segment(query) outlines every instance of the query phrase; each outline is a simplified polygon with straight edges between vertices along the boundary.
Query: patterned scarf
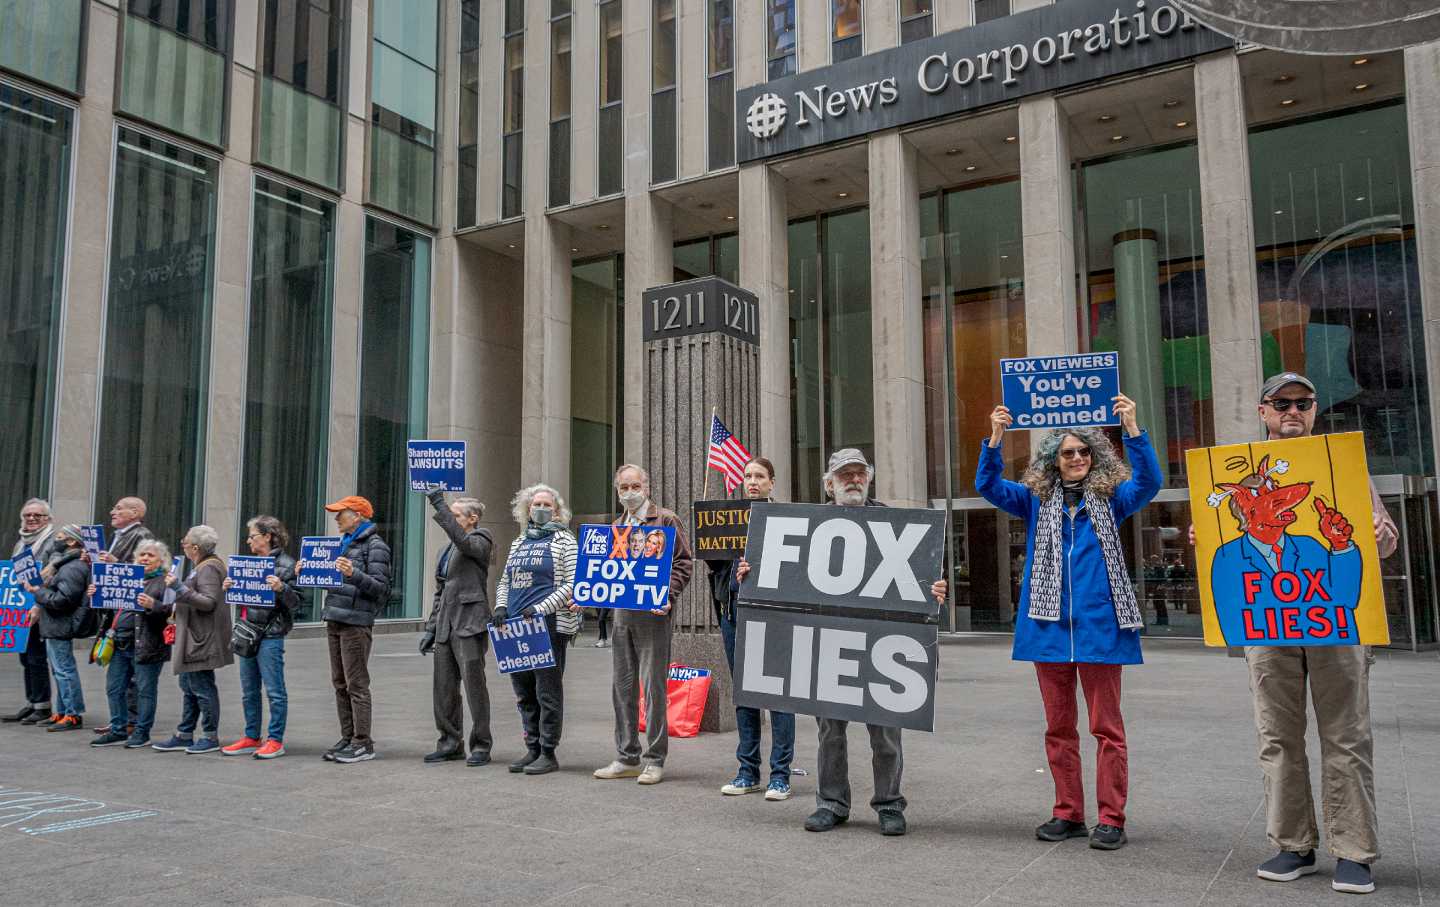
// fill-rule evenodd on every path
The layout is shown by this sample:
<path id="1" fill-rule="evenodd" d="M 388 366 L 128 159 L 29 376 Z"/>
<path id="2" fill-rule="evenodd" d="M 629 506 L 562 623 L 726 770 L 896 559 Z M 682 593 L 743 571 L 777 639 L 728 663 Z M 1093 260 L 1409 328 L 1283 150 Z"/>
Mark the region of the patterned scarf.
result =
<path id="1" fill-rule="evenodd" d="M 1063 574 L 1062 516 L 1064 492 L 1058 479 L 1049 498 L 1041 504 L 1036 532 L 1035 554 L 1030 579 L 1029 617 L 1036 620 L 1058 621 L 1060 617 Z M 1140 629 L 1144 624 L 1130 580 L 1109 501 L 1098 496 L 1087 485 L 1084 490 L 1085 507 L 1089 512 L 1091 523 L 1101 547 L 1117 620 L 1121 629 Z"/>
<path id="2" fill-rule="evenodd" d="M 524 533 L 527 539 L 533 540 L 552 535 L 556 532 L 564 530 L 568 528 L 567 524 L 561 522 L 553 519 L 541 527 L 532 522 L 528 522 Z"/>

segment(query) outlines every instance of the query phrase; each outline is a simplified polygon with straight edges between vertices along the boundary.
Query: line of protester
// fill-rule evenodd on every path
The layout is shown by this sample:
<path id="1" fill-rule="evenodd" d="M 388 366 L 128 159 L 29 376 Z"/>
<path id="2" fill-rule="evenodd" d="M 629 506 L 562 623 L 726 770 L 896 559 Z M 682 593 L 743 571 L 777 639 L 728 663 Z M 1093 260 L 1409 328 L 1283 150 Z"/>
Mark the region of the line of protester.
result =
<path id="1" fill-rule="evenodd" d="M 268 515 L 247 523 L 250 553 L 275 558 L 273 608 L 240 607 L 232 629 L 225 568 L 213 528 L 193 526 L 180 545 L 193 567 L 183 581 L 170 571 L 170 551 L 144 527 L 145 502 L 127 496 L 110 513 L 114 539 L 98 560 L 137 562 L 146 572 L 140 612 L 102 612 L 85 606 L 91 568 L 79 525 L 52 526 L 48 504 L 32 499 L 21 510 L 21 542 L 42 566 L 29 643 L 22 655 L 27 705 L 6 720 L 59 732 L 81 728 L 85 711 L 72 640 L 98 635 L 113 644 L 107 670 L 109 716 L 90 745 L 275 758 L 283 754 L 287 711 L 283 648 L 300 599 L 287 528 Z M 1162 484 L 1161 466 L 1128 396 L 1114 398 L 1130 468 L 1101 429 L 1056 429 L 1041 435 L 1022 482 L 1005 480 L 1001 445 L 1012 416 L 997 405 L 979 460 L 975 487 L 990 503 L 1026 522 L 1027 543 L 1012 658 L 1034 663 L 1045 720 L 1044 745 L 1056 789 L 1052 816 L 1034 831 L 1045 842 L 1086 836 L 1094 849 L 1124 847 L 1129 756 L 1120 705 L 1122 666 L 1141 664 L 1141 615 L 1120 542 L 1119 525 L 1152 500 Z M 556 488 L 541 483 L 519 490 L 510 505 L 520 531 L 509 548 L 492 607 L 487 594 L 492 541 L 479 500 L 430 492 L 433 517 L 448 539 L 435 564 L 436 591 L 419 650 L 433 657 L 433 704 L 438 740 L 426 763 L 462 760 L 471 767 L 489 764 L 493 739 L 485 667 L 489 626 L 518 616 L 542 615 L 555 653 L 555 667 L 511 674 L 527 749 L 508 770 L 537 776 L 555 771 L 563 723 L 565 650 L 579 630 L 579 607 L 572 601 L 577 555 L 570 511 Z M 1247 647 L 1266 796 L 1268 837 L 1279 852 L 1256 870 L 1261 878 L 1286 882 L 1314 872 L 1319 839 L 1304 742 L 1306 686 L 1314 697 L 1323 755 L 1323 814 L 1338 891 L 1372 892 L 1371 866 L 1378 858 L 1366 657 L 1360 647 Z M 668 600 L 654 611 L 615 610 L 612 650 L 616 758 L 592 774 L 601 780 L 663 781 L 668 745 L 666 694 L 673 622 L 670 604 L 692 580 L 693 556 L 682 522 L 650 496 L 650 478 L 643 468 L 627 463 L 613 477 L 621 512 L 613 527 L 672 527 L 676 541 Z M 371 502 L 354 495 L 327 505 L 341 533 L 340 586 L 325 597 L 324 619 L 341 736 L 323 758 L 345 764 L 374 759 L 369 661 L 375 620 L 390 596 L 391 552 L 376 530 Z M 766 801 L 789 798 L 795 716 L 773 711 L 769 783 L 761 786 L 759 710 L 737 706 L 739 771 L 720 791 L 729 797 L 764 791 Z M 850 818 L 846 722 L 820 717 L 816 810 L 804 821 L 807 831 L 829 832 Z M 1304 376 L 1286 372 L 1265 382 L 1257 410 L 1271 440 L 1312 434 L 1316 389 Z M 870 726 L 876 810 L 882 835 L 906 833 L 899 728 Z M 823 477 L 826 494 L 838 506 L 882 506 L 870 496 L 875 470 L 859 450 L 834 452 Z M 742 558 L 710 564 L 709 582 L 730 666 L 734 670 L 736 594 L 751 565 Z M 239 659 L 245 736 L 221 747 L 216 672 Z M 1098 824 L 1087 827 L 1079 745 L 1077 691 L 1083 691 L 1097 748 Z M 152 743 L 160 673 L 168 661 L 181 687 L 181 720 L 168 740 Z M 769 501 L 777 478 L 771 461 L 756 456 L 744 468 L 745 497 Z M 1396 527 L 1374 494 L 1375 533 L 1382 558 L 1396 549 Z M 943 604 L 947 583 L 936 579 L 930 594 Z M 642 741 L 637 720 L 643 690 L 646 726 Z M 262 690 L 271 716 L 262 736 Z M 464 730 L 464 702 L 469 701 L 470 733 Z"/>

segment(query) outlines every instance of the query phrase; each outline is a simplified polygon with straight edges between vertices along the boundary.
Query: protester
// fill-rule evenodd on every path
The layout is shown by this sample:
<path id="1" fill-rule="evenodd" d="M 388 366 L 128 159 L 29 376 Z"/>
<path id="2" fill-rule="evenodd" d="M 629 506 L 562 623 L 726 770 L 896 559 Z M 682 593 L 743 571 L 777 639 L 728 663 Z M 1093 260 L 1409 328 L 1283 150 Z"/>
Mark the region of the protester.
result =
<path id="1" fill-rule="evenodd" d="M 223 748 L 221 754 L 232 756 L 251 754 L 257 759 L 273 759 L 283 755 L 288 706 L 284 667 L 285 637 L 294 626 L 294 615 L 301 603 L 296 581 L 295 560 L 287 551 L 290 535 L 279 518 L 263 515 L 248 520 L 246 542 L 252 556 L 274 558 L 274 571 L 264 579 L 276 599 L 273 607 L 240 606 L 238 618 L 261 637 L 258 650 L 253 657 L 237 655 L 241 680 L 245 730 L 242 738 Z M 270 721 L 266 737 L 260 738 L 262 718 L 262 686 L 270 708 Z M 227 591 L 232 588 L 233 582 L 227 577 L 222 587 Z"/>
<path id="2" fill-rule="evenodd" d="M 325 506 L 333 514 L 337 528 L 343 533 L 340 548 L 344 554 L 335 563 L 343 578 L 341 587 L 327 591 L 322 616 L 326 626 L 332 677 L 342 738 L 323 755 L 325 760 L 348 764 L 374 759 L 375 751 L 371 734 L 372 703 L 368 662 L 372 646 L 374 621 L 388 604 L 391 578 L 391 552 L 372 521 L 375 512 L 369 500 L 359 496 L 350 496 Z"/>
<path id="3" fill-rule="evenodd" d="M 152 748 L 161 752 L 182 750 L 190 754 L 210 753 L 219 749 L 220 702 L 214 671 L 232 663 L 234 659 L 230 646 L 232 626 L 230 608 L 224 601 L 223 585 L 226 575 L 226 565 L 215 552 L 219 540 L 217 532 L 209 526 L 199 524 L 188 531 L 180 544 L 184 555 L 195 565 L 184 583 L 168 573 L 165 581 L 176 588 L 173 613 L 176 628 L 172 671 L 177 676 L 182 696 L 182 717 L 175 734 L 165 742 L 152 744 Z M 202 736 L 193 736 L 198 725 Z"/>
<path id="4" fill-rule="evenodd" d="M 791 796 L 790 780 L 795 740 L 795 717 L 790 713 L 771 711 L 772 744 L 770 756 L 770 775 L 768 787 L 762 787 L 760 781 L 761 709 L 736 705 L 735 710 L 739 739 L 736 754 L 740 767 L 734 779 L 720 788 L 723 795 L 734 796 L 764 791 L 766 800 L 780 801 Z M 731 561 L 707 561 L 712 599 L 716 604 L 727 662 L 733 676 L 735 659 L 736 619 L 735 609 L 739 586 L 736 568 L 740 558 Z M 766 457 L 755 457 L 745 465 L 743 487 L 745 497 L 753 501 L 770 501 L 775 482 L 774 466 Z"/>
<path id="5" fill-rule="evenodd" d="M 18 654 L 23 673 L 26 704 L 13 713 L 0 717 L 0 721 L 30 724 L 49 719 L 52 715 L 50 676 L 45 642 L 38 630 L 32 630 L 28 635 L 26 647 Z M 12 551 L 12 560 L 29 548 L 37 568 L 49 571 L 49 561 L 63 550 L 56 540 L 50 508 L 46 501 L 33 497 L 21 507 L 19 537 Z M 42 573 L 42 579 L 49 577 L 50 573 Z"/>
<path id="6" fill-rule="evenodd" d="M 32 631 L 38 630 L 45 643 L 49 666 L 53 673 L 56 693 L 53 713 L 49 719 L 36 722 L 51 731 L 73 730 L 83 726 L 84 699 L 73 649 L 73 640 L 84 631 L 93 618 L 88 618 L 84 598 L 89 583 L 90 565 L 84 553 L 80 526 L 68 523 L 54 534 L 61 551 L 50 560 L 52 575 L 38 586 L 26 582 L 23 587 L 34 596 L 35 604 L 31 619 Z"/>
<path id="7" fill-rule="evenodd" d="M 154 539 L 144 539 L 137 544 L 133 552 L 134 561 L 144 568 L 145 589 L 137 599 L 143 611 L 115 611 L 107 623 L 113 646 L 107 670 L 106 692 L 110 713 L 110 721 L 104 732 L 91 741 L 91 746 L 100 747 L 124 745 L 128 748 L 137 748 L 149 744 L 149 732 L 153 725 L 159 672 L 170 655 L 162 642 L 168 611 L 155 614 L 156 602 L 164 600 L 165 576 L 170 564 L 169 548 Z M 138 692 L 133 714 L 126 694 L 133 684 Z M 93 583 L 86 592 L 92 596 L 96 593 Z"/>
<path id="8" fill-rule="evenodd" d="M 1053 429 L 1044 435 L 1021 484 L 1005 480 L 1001 443 L 1012 418 L 1006 406 L 997 406 L 991 415 L 992 434 L 982 446 L 975 487 L 989 503 L 1027 522 L 1027 549 L 1012 652 L 1014 660 L 1034 662 L 1046 718 L 1045 748 L 1057 795 L 1051 819 L 1036 829 L 1037 837 L 1048 842 L 1089 835 L 1091 848 L 1115 851 L 1126 844 L 1125 812 L 1128 784 L 1128 751 L 1120 704 L 1122 665 L 1142 663 L 1139 633 L 1144 622 L 1125 561 L 1118 526 L 1150 501 L 1162 485 L 1162 473 L 1148 436 L 1137 425 L 1134 401 L 1122 394 L 1114 398 L 1114 412 L 1121 422 L 1127 454 L 1135 469 L 1133 478 L 1101 428 Z M 1076 677 L 1086 699 L 1091 731 L 1097 742 L 1097 793 L 1099 820 L 1093 831 L 1087 830 L 1077 723 Z"/>
<path id="9" fill-rule="evenodd" d="M 668 750 L 667 689 L 672 627 L 672 604 L 681 596 L 691 580 L 693 555 L 682 523 L 674 513 L 657 505 L 650 497 L 649 473 L 637 465 L 625 464 L 617 471 L 613 482 L 623 511 L 613 525 L 615 529 L 638 526 L 653 527 L 668 526 L 674 528 L 675 538 L 670 586 L 665 606 L 646 612 L 618 609 L 614 612 L 613 669 L 612 697 L 615 710 L 617 759 L 594 773 L 595 778 L 604 780 L 637 777 L 640 784 L 657 784 L 663 780 L 663 766 Z M 638 735 L 639 694 L 642 683 L 646 709 L 646 739 L 642 750 Z"/>
<path id="10" fill-rule="evenodd" d="M 98 560 L 108 563 L 132 563 L 139 543 L 153 537 L 149 529 L 142 524 L 147 511 L 147 505 L 141 498 L 131 496 L 118 499 L 109 514 L 113 534 L 107 550 L 99 553 Z M 137 709 L 138 693 L 135 680 L 132 676 L 125 691 L 129 723 L 133 725 Z M 112 624 L 118 620 L 121 625 L 110 628 L 130 634 L 133 629 L 133 616 L 118 612 L 106 622 Z M 95 728 L 96 735 L 106 735 L 109 731 L 107 725 Z"/>
<path id="11" fill-rule="evenodd" d="M 424 757 L 425 764 L 464 759 L 469 767 L 483 766 L 491 761 L 490 704 L 485 675 L 485 657 L 490 642 L 486 627 L 490 614 L 487 593 L 489 564 L 493 543 L 492 533 L 478 525 L 484 514 L 484 504 L 473 497 L 461 497 L 446 506 L 444 490 L 435 489 L 428 496 L 434 511 L 432 518 L 444 530 L 449 541 L 437 559 L 435 599 L 420 642 L 420 653 L 435 655 L 432 678 L 432 707 L 439 736 L 435 750 Z M 471 730 L 467 744 L 464 733 L 461 685 L 470 706 Z"/>
<path id="12" fill-rule="evenodd" d="M 541 483 L 521 489 L 512 500 L 512 514 L 522 531 L 508 549 L 504 571 L 496 587 L 496 622 L 534 614 L 544 616 L 556 664 L 552 667 L 509 674 L 523 725 L 527 753 L 508 767 L 511 772 L 539 776 L 559 769 L 555 753 L 561 737 L 563 718 L 563 676 L 567 645 L 579 629 L 579 612 L 571 601 L 578 545 L 568 526 L 573 515 L 556 489 Z"/>
<path id="13" fill-rule="evenodd" d="M 1379 858 L 1366 649 L 1362 646 L 1253 646 L 1245 648 L 1259 744 L 1259 759 L 1265 781 L 1268 840 L 1279 852 L 1256 869 L 1258 877 L 1283 883 L 1317 871 L 1315 848 L 1319 842 L 1306 748 L 1306 689 L 1313 701 L 1321 752 L 1322 809 L 1329 853 L 1337 860 L 1331 887 L 1340 892 L 1369 893 L 1375 889 L 1371 867 Z M 1318 408 L 1315 384 L 1299 373 L 1284 372 L 1267 379 L 1261 390 L 1258 411 L 1269 441 L 1312 436 Z M 1371 489 L 1373 527 L 1380 558 L 1390 557 L 1397 549 L 1398 532 L 1372 482 Z"/>

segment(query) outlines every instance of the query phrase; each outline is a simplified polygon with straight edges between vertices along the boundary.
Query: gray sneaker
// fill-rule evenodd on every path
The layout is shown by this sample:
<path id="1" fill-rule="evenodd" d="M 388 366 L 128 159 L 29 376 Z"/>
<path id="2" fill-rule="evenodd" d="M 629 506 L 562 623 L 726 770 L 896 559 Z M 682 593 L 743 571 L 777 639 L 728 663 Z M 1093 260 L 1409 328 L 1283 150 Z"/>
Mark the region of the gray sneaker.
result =
<path id="1" fill-rule="evenodd" d="M 1304 853 L 1282 851 L 1257 868 L 1257 876 L 1267 880 L 1283 882 L 1293 881 L 1304 875 L 1314 874 L 1317 870 L 1315 854 L 1313 849 Z"/>
<path id="2" fill-rule="evenodd" d="M 1374 892 L 1375 886 L 1369 865 L 1341 858 L 1337 862 L 1332 887 L 1336 891 L 1348 893 L 1364 894 Z"/>

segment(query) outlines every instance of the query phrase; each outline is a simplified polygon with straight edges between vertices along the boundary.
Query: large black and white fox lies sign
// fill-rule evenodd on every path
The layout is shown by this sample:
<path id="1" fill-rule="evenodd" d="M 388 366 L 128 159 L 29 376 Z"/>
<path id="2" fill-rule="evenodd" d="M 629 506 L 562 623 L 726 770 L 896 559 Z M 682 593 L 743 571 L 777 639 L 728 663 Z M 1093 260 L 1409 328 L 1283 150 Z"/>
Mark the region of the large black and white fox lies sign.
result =
<path id="1" fill-rule="evenodd" d="M 937 645 L 936 608 L 929 586 L 940 576 L 943 556 L 943 512 L 877 507 L 757 504 L 752 508 L 746 555 L 751 568 L 739 592 L 734 695 L 738 705 L 928 731 L 933 730 Z"/>

